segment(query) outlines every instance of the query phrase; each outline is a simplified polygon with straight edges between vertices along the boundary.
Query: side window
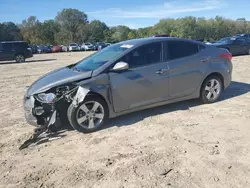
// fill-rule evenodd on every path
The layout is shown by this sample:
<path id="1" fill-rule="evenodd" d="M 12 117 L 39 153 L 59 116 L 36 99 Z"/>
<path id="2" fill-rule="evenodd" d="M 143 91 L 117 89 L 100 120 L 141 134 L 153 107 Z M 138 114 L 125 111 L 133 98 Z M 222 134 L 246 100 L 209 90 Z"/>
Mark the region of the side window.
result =
<path id="1" fill-rule="evenodd" d="M 2 51 L 2 43 L 0 43 L 0 51 Z"/>
<path id="2" fill-rule="evenodd" d="M 240 45 L 245 44 L 245 40 L 243 39 L 236 39 L 234 43 L 235 44 Z"/>
<path id="3" fill-rule="evenodd" d="M 8 52 L 12 51 L 12 43 L 3 43 L 2 46 L 2 48 L 4 52 Z"/>
<path id="4" fill-rule="evenodd" d="M 176 59 L 192 55 L 198 53 L 199 49 L 198 45 L 194 43 L 185 41 L 169 41 L 167 42 L 168 56 L 167 54 L 168 58 L 166 59 L 171 60 Z"/>
<path id="5" fill-rule="evenodd" d="M 13 43 L 13 48 L 16 49 L 20 50 L 27 49 L 29 47 L 27 43 L 21 42 L 16 42 L 18 43 Z"/>
<path id="6" fill-rule="evenodd" d="M 129 64 L 129 68 L 134 68 L 147 65 L 161 62 L 161 42 L 155 42 L 157 43 L 153 43 L 142 46 L 135 49 L 124 56 L 118 61 L 123 61 Z"/>

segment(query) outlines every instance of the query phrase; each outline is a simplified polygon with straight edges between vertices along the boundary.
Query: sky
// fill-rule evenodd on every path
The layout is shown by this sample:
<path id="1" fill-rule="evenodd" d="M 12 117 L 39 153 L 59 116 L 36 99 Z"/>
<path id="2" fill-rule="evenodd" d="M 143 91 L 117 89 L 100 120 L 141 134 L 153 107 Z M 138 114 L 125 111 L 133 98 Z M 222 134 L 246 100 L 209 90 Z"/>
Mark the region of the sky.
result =
<path id="1" fill-rule="evenodd" d="M 65 8 L 74 8 L 84 12 L 87 14 L 90 21 L 96 19 L 103 21 L 109 26 L 124 25 L 128 26 L 131 28 L 137 28 L 151 26 L 157 23 L 160 19 L 169 18 L 179 18 L 187 16 L 192 16 L 209 18 L 214 17 L 217 15 L 232 19 L 243 18 L 250 20 L 250 0 L 0 0 L 0 22 L 11 21 L 15 23 L 20 23 L 29 16 L 36 16 L 41 21 L 49 19 L 54 19 L 58 12 Z"/>

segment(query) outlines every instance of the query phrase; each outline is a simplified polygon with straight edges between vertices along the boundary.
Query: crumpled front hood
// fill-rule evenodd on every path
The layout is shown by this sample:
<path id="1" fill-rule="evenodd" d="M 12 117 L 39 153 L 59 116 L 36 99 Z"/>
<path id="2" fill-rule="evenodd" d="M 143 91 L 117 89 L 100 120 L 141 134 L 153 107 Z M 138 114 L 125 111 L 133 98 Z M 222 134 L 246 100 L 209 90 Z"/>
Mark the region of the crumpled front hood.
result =
<path id="1" fill-rule="evenodd" d="M 39 93 L 44 92 L 56 86 L 58 86 L 69 83 L 79 80 L 90 78 L 92 74 L 92 71 L 82 72 L 75 71 L 72 69 L 68 67 L 64 67 L 52 71 L 48 73 L 41 77 L 30 86 L 27 91 L 27 95 L 30 96 Z"/>

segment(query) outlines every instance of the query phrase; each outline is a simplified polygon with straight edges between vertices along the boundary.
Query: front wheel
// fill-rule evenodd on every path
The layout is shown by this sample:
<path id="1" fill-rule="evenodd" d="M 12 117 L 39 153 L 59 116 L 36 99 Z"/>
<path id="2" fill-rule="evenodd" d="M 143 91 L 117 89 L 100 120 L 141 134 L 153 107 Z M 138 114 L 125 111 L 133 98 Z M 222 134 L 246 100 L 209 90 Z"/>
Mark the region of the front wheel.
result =
<path id="1" fill-rule="evenodd" d="M 78 107 L 74 107 L 72 104 L 69 106 L 67 114 L 69 122 L 74 129 L 80 132 L 86 133 L 90 133 L 95 131 L 101 128 L 108 118 L 108 109 L 107 105 L 105 101 L 99 97 L 93 96 L 87 96 L 83 102 L 78 105 Z"/>
<path id="2" fill-rule="evenodd" d="M 223 89 L 222 84 L 222 83 L 221 79 L 217 76 L 214 75 L 207 78 L 203 83 L 201 90 L 201 94 L 200 98 L 202 102 L 203 103 L 207 104 L 216 102 L 220 96 Z"/>
<path id="3" fill-rule="evenodd" d="M 25 62 L 25 57 L 22 55 L 17 55 L 15 59 L 17 63 L 20 63 Z"/>

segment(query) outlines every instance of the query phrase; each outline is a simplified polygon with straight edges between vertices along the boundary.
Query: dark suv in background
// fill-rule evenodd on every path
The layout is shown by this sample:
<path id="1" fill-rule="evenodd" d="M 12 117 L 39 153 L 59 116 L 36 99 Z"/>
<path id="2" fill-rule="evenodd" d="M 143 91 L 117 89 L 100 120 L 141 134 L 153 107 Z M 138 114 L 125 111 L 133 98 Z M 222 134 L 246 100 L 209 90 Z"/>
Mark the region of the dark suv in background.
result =
<path id="1" fill-rule="evenodd" d="M 22 62 L 24 62 L 26 58 L 29 58 L 33 56 L 31 48 L 28 46 L 27 42 L 19 41 L 7 41 L 5 42 L 0 42 L 0 61 L 10 60 L 14 60 L 19 63 Z"/>

